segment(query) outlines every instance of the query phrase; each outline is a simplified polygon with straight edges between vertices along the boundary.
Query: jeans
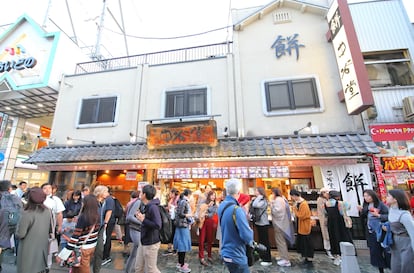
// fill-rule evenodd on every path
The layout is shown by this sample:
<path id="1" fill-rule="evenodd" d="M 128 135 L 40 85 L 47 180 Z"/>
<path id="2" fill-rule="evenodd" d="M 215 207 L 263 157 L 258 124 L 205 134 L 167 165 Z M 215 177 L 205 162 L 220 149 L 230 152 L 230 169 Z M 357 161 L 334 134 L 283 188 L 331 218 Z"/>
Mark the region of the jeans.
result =
<path id="1" fill-rule="evenodd" d="M 130 239 L 132 240 L 133 244 L 131 252 L 129 257 L 126 263 L 125 268 L 125 272 L 128 273 L 135 273 L 135 267 L 136 259 L 138 251 L 138 247 L 140 246 L 141 235 L 140 231 L 134 230 L 135 229 L 130 229 L 129 233 L 130 235 Z"/>
<path id="2" fill-rule="evenodd" d="M 230 273 L 250 273 L 249 266 L 247 264 L 241 265 L 243 264 L 238 264 L 227 262 L 225 262 L 225 264 L 227 267 Z"/>

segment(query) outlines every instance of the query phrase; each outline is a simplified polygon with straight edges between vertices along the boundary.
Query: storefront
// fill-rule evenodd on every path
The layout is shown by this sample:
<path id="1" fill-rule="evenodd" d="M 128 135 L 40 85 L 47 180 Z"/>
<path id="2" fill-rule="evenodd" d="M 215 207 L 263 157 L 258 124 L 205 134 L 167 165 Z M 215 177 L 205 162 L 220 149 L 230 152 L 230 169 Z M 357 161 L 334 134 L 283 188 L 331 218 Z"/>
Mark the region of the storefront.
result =
<path id="1" fill-rule="evenodd" d="M 370 126 L 370 135 L 380 151 L 376 156 L 379 163 L 377 168 L 379 168 L 377 180 L 384 183 L 386 189 L 393 189 L 397 188 L 407 191 L 413 189 L 414 183 L 414 123 L 404 123 L 400 124 L 395 124 L 373 125 Z"/>

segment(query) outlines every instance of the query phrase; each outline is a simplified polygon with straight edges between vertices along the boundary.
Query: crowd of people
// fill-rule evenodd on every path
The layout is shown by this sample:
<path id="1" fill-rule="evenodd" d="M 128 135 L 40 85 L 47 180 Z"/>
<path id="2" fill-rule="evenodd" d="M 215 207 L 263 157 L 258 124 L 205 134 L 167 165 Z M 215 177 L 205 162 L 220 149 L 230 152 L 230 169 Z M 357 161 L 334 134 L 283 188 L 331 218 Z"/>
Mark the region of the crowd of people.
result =
<path id="1" fill-rule="evenodd" d="M 263 187 L 256 187 L 254 197 L 241 193 L 242 183 L 237 179 L 228 179 L 220 196 L 208 184 L 203 192 L 193 193 L 188 188 L 180 192 L 173 187 L 169 192 L 166 208 L 172 221 L 172 235 L 166 251 L 161 255 L 177 255 L 176 270 L 185 273 L 191 272 L 185 255 L 192 250 L 192 239 L 191 230 L 195 228 L 198 239 L 198 257 L 201 265 L 206 266 L 213 264 L 212 247 L 216 238 L 219 242 L 219 253 L 221 260 L 231 273 L 250 273 L 247 251 L 260 245 L 260 265 L 266 267 L 273 264 L 272 258 L 276 258 L 278 266 L 288 267 L 292 265 L 288 249 L 293 246 L 302 257 L 302 265 L 312 265 L 315 249 L 311 235 L 311 208 L 299 191 L 292 189 L 289 193 L 292 203 L 288 201 L 279 188 L 273 188 L 269 197 Z M 39 187 L 28 188 L 23 180 L 14 191 L 9 180 L 0 181 L 1 218 L 8 207 L 19 223 L 13 223 L 0 218 L 0 249 L 13 249 L 17 256 L 17 272 L 49 273 L 54 257 L 61 267 L 69 266 L 72 273 L 98 273 L 103 266 L 111 262 L 111 236 L 121 222 L 115 215 L 115 198 L 108 187 L 99 184 L 92 191 L 87 187 L 74 191 L 68 191 L 63 202 L 56 194 L 56 187 L 47 183 Z M 364 190 L 364 202 L 358 209 L 365 226 L 367 242 L 370 252 L 371 264 L 381 272 L 388 267 L 394 273 L 405 273 L 412 272 L 414 257 L 414 224 L 409 199 L 403 190 L 389 190 L 385 205 L 373 190 Z M 161 202 L 153 185 L 145 185 L 142 190 L 132 192 L 130 201 L 126 204 L 123 242 L 126 261 L 124 269 L 126 273 L 158 273 L 157 262 L 160 245 L 160 231 L 163 225 L 159 207 Z M 342 200 L 340 192 L 322 188 L 317 203 L 317 211 L 326 254 L 336 266 L 341 264 L 340 242 L 352 242 L 352 224 L 346 214 L 351 206 Z M 272 257 L 269 233 L 270 224 L 273 226 L 273 234 L 278 253 L 278 257 Z M 53 247 L 53 242 L 59 242 L 60 247 Z"/>

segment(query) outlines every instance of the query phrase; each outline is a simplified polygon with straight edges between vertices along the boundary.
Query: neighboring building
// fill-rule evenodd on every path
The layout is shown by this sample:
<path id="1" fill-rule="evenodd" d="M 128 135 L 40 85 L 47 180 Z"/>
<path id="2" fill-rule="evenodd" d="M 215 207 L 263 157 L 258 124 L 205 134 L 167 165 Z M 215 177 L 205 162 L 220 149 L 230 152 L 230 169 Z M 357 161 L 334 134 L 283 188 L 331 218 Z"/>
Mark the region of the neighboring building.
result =
<path id="1" fill-rule="evenodd" d="M 24 15 L 0 35 L 0 178 L 12 180 L 15 184 L 22 180 L 29 182 L 29 186 L 35 186 L 48 181 L 49 172 L 37 169 L 35 165 L 21 163 L 32 153 L 37 149 L 50 143 L 50 129 L 61 80 L 64 74 L 73 73 L 76 63 L 88 60 L 80 52 L 80 50 L 70 39 L 58 32 L 47 33 L 28 16 Z"/>
<path id="2" fill-rule="evenodd" d="M 56 143 L 35 153 L 25 162 L 37 164 L 41 169 L 51 171 L 50 181 L 65 187 L 80 187 L 84 184 L 102 183 L 113 186 L 118 196 L 126 199 L 139 182 L 150 181 L 158 186 L 163 196 L 172 187 L 197 189 L 202 185 L 208 184 L 221 189 L 226 178 L 235 177 L 243 179 L 245 192 L 252 194 L 255 187 L 262 186 L 269 191 L 271 187 L 280 187 L 286 195 L 290 187 L 305 191 L 306 198 L 315 199 L 318 189 L 324 185 L 342 190 L 345 199 L 353 204 L 352 216 L 356 216 L 356 204 L 362 202 L 362 189 L 376 185 L 372 155 L 380 152 L 366 132 L 373 119 L 371 104 L 377 107 L 377 123 L 385 122 L 388 109 L 379 109 L 383 99 L 382 95 L 391 92 L 401 108 L 403 98 L 413 93 L 409 74 L 404 87 L 388 87 L 378 89 L 378 84 L 400 84 L 398 74 L 395 82 L 388 83 L 383 77 L 375 77 L 371 65 L 382 62 L 372 58 L 386 50 L 408 57 L 396 59 L 405 70 L 412 71 L 412 44 L 414 39 L 405 27 L 410 24 L 400 1 L 379 1 L 349 5 L 361 49 L 351 32 L 353 25 L 343 0 L 338 1 L 344 21 L 336 21 L 347 28 L 347 41 L 353 51 L 351 66 L 341 71 L 333 43 L 339 36 L 328 23 L 326 16 L 335 12 L 320 1 L 301 1 L 285 0 L 271 2 L 267 6 L 238 11 L 234 15 L 235 21 L 233 42 L 78 64 L 76 73 L 64 77 L 60 90 L 51 135 Z M 391 39 L 400 33 L 409 37 L 392 46 L 387 46 L 370 39 L 367 33 L 384 32 L 375 24 L 366 24 L 361 18 L 382 18 L 392 6 L 394 22 L 399 22 L 393 29 Z M 359 71 L 351 81 L 354 88 L 338 94 L 344 85 L 344 79 L 352 68 Z M 354 228 L 355 236 L 361 236 L 361 228 Z M 366 58 L 367 71 L 361 55 L 361 50 Z M 361 99 L 354 104 L 353 97 Z"/>

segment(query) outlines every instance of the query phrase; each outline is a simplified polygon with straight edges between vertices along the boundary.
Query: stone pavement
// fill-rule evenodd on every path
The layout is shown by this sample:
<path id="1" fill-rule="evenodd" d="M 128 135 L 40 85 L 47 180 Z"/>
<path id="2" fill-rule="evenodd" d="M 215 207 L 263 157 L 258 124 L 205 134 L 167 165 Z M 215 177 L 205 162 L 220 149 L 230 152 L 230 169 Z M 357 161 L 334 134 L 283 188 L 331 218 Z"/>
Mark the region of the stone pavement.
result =
<path id="1" fill-rule="evenodd" d="M 284 273 L 341 273 L 341 267 L 334 265 L 332 261 L 322 252 L 315 252 L 315 256 L 313 265 L 309 266 L 300 265 L 300 256 L 295 252 L 291 251 L 290 254 L 292 265 L 291 267 L 279 267 L 274 260 L 273 265 L 266 267 L 261 266 L 259 261 L 251 268 L 251 273 L 258 273 L 277 272 Z M 193 273 L 215 273 L 228 272 L 226 268 L 220 261 L 218 257 L 218 252 L 217 248 L 213 248 L 213 254 L 214 264 L 210 266 L 203 266 L 199 263 L 197 247 L 193 247 L 192 252 L 186 255 L 186 260 Z M 113 261 L 109 264 L 102 267 L 101 273 L 119 273 L 124 272 L 124 265 L 126 261 L 122 254 L 123 246 L 114 240 L 112 250 L 112 257 Z M 177 262 L 177 256 L 168 256 L 164 257 L 160 254 L 166 249 L 166 245 L 162 245 L 159 254 L 158 263 L 158 267 L 162 273 L 177 273 L 175 266 Z M 365 249 L 359 249 L 357 258 L 362 273 L 374 273 L 379 271 L 370 265 L 369 258 L 369 251 Z M 3 269 L 2 273 L 17 273 L 16 268 L 14 264 L 15 258 L 11 253 L 4 256 Z M 54 263 L 50 273 L 56 273 L 69 272 L 68 268 L 63 268 Z M 272 249 L 272 257 L 275 258 L 278 252 Z M 35 272 L 17 272 L 19 273 L 33 273 Z"/>

